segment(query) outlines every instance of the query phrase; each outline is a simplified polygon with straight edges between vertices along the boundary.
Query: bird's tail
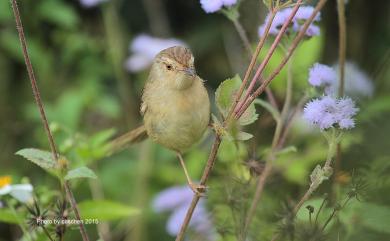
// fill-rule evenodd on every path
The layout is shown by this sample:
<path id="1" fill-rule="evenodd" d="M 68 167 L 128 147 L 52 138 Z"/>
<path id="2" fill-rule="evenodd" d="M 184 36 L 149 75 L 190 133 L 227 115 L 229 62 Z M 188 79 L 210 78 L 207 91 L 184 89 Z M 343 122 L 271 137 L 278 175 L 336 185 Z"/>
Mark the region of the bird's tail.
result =
<path id="1" fill-rule="evenodd" d="M 143 141 L 143 140 L 147 138 L 146 127 L 143 125 L 126 133 L 116 138 L 107 144 L 107 156 L 111 156 L 111 155 L 120 151 L 132 144 Z"/>

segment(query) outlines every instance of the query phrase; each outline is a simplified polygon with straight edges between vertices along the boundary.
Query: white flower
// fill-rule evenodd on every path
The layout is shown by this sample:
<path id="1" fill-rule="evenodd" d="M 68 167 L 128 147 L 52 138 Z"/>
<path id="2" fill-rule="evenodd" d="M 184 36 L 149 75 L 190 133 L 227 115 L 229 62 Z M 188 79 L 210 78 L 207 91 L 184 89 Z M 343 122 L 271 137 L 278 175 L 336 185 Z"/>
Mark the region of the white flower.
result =
<path id="1" fill-rule="evenodd" d="M 0 177 L 0 196 L 8 195 L 8 194 L 19 201 L 24 203 L 27 202 L 32 199 L 32 195 L 33 187 L 31 184 L 15 184 L 11 185 L 11 177 L 7 176 L 4 176 Z"/>
<path id="2" fill-rule="evenodd" d="M 144 34 L 142 34 L 136 37 L 135 37 L 130 46 L 130 50 L 133 54 L 126 60 L 125 66 L 128 71 L 132 72 L 136 72 L 141 71 L 145 69 L 151 65 L 155 56 L 162 50 L 170 47 L 177 46 L 187 46 L 183 41 L 171 38 L 171 39 L 154 38 L 154 37 Z"/>

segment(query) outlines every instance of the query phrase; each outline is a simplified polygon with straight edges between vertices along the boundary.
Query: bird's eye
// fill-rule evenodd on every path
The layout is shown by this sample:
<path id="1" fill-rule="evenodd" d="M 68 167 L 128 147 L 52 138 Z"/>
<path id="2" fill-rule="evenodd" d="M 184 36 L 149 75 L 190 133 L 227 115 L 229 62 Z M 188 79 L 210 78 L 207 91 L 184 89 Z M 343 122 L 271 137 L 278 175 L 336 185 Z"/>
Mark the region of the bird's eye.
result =
<path id="1" fill-rule="evenodd" d="M 172 70 L 173 66 L 172 68 L 172 65 L 166 65 L 167 70 Z"/>

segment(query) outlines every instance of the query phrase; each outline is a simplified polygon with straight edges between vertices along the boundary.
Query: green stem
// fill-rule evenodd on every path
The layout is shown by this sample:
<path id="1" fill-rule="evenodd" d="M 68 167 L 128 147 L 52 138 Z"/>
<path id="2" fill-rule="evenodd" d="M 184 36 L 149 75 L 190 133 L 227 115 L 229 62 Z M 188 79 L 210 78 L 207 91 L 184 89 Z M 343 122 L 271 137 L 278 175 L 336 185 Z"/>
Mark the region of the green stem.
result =
<path id="1" fill-rule="evenodd" d="M 127 49 L 126 45 L 123 41 L 124 38 L 119 17 L 118 18 L 115 2 L 111 3 L 113 4 L 108 4 L 104 7 L 102 12 L 107 44 L 108 46 L 108 55 L 112 65 L 117 85 L 118 92 L 121 100 L 123 113 L 127 123 L 129 126 L 133 126 L 135 120 L 132 116 L 137 113 L 135 106 L 131 103 L 136 103 L 133 99 L 131 92 L 131 87 L 129 84 L 130 82 L 125 72 L 123 67 L 123 63 L 125 58 L 125 53 L 127 53 Z"/>

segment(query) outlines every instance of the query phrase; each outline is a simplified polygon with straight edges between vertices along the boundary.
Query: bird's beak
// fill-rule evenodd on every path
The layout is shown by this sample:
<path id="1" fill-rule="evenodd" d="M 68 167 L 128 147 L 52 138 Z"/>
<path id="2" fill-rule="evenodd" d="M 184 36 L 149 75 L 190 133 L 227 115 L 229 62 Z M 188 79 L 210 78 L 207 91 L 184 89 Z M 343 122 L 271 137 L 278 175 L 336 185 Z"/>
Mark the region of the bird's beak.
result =
<path id="1" fill-rule="evenodd" d="M 196 72 L 194 68 L 185 68 L 183 71 L 188 75 L 194 77 L 196 76 Z"/>

